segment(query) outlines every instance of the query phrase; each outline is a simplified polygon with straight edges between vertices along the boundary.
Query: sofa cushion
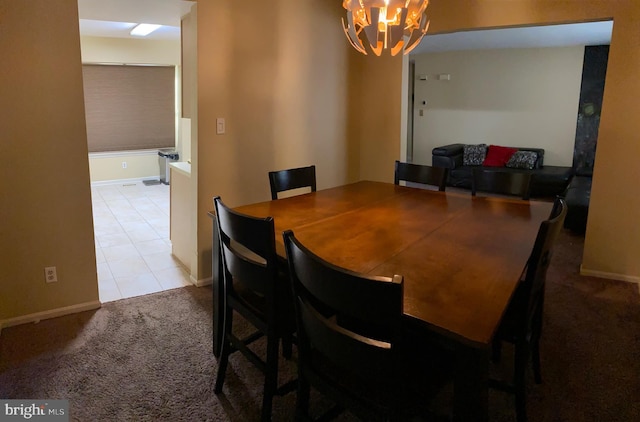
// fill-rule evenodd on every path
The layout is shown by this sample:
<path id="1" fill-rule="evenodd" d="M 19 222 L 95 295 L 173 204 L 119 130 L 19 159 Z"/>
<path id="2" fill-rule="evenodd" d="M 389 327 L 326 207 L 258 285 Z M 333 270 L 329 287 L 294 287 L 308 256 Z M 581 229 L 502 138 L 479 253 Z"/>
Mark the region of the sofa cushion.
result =
<path id="1" fill-rule="evenodd" d="M 487 144 L 479 144 L 475 145 L 470 144 L 464 145 L 463 154 L 463 165 L 467 166 L 468 165 L 477 166 L 481 165 L 485 159 L 487 148 Z"/>
<path id="2" fill-rule="evenodd" d="M 528 170 L 522 169 L 517 169 L 505 167 L 501 168 L 491 167 L 486 168 L 487 171 L 512 172 L 516 173 L 527 172 L 532 174 L 530 189 L 531 198 L 542 198 L 547 197 L 552 198 L 563 193 L 567 187 L 573 175 L 573 171 L 571 167 L 545 166 L 539 169 Z M 448 181 L 448 186 L 467 189 L 470 189 L 474 166 L 462 166 L 450 170 Z"/>
<path id="3" fill-rule="evenodd" d="M 532 151 L 516 151 L 510 158 L 506 164 L 506 167 L 512 168 L 523 169 L 528 169 L 530 170 L 534 168 L 538 157 L 537 153 Z"/>
<path id="4" fill-rule="evenodd" d="M 483 166 L 492 167 L 504 167 L 514 153 L 518 151 L 516 148 L 493 145 L 489 145 L 487 152 L 486 157 L 482 164 Z"/>

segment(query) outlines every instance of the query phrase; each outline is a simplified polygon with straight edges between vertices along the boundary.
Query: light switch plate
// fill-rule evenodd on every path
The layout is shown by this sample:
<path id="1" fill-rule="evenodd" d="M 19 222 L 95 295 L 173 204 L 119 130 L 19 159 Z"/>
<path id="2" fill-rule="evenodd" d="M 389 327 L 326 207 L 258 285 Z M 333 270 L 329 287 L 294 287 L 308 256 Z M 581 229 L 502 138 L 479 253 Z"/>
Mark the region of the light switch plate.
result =
<path id="1" fill-rule="evenodd" d="M 217 118 L 216 121 L 216 133 L 219 134 L 224 134 L 226 130 L 226 126 L 225 119 L 223 118 Z"/>

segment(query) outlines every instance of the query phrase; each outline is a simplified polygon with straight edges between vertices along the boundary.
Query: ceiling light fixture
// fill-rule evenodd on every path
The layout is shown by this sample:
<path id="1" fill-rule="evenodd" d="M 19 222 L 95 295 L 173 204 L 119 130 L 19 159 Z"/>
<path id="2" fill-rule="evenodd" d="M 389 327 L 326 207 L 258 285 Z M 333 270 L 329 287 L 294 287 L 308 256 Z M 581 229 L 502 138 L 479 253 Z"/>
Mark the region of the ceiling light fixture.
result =
<path id="1" fill-rule="evenodd" d="M 131 35 L 138 36 L 147 36 L 147 35 L 161 27 L 161 25 L 153 24 L 139 23 L 141 24 L 136 25 L 130 32 Z"/>
<path id="2" fill-rule="evenodd" d="M 347 11 L 347 20 L 342 20 L 344 31 L 352 46 L 361 53 L 367 55 L 365 44 L 369 44 L 370 49 L 376 56 L 380 56 L 383 50 L 389 49 L 392 56 L 403 50 L 405 55 L 416 47 L 428 30 L 429 22 L 426 17 L 426 10 L 429 0 L 343 0 L 343 6 Z"/>

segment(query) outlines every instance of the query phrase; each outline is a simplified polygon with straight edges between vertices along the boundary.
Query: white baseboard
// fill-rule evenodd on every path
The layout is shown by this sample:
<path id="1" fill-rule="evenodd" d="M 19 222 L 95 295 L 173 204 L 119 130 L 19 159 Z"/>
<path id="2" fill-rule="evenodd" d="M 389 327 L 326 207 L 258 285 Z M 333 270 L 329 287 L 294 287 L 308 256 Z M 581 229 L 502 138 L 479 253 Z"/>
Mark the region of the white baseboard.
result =
<path id="1" fill-rule="evenodd" d="M 629 282 L 637 284 L 640 286 L 640 277 L 626 275 L 622 274 L 593 270 L 585 269 L 581 264 L 580 269 L 580 275 L 586 276 L 590 276 L 608 279 Z"/>
<path id="2" fill-rule="evenodd" d="M 145 180 L 160 180 L 160 175 L 156 176 L 151 176 L 136 178 L 122 179 L 118 179 L 101 181 L 97 181 L 91 182 L 91 186 L 94 187 L 98 186 L 121 185 L 130 184 L 141 183 Z"/>
<path id="3" fill-rule="evenodd" d="M 203 279 L 197 280 L 191 276 L 191 280 L 193 284 L 197 287 L 201 287 L 209 285 L 213 284 L 212 283 L 212 277 L 210 277 Z"/>
<path id="4" fill-rule="evenodd" d="M 36 323 L 42 320 L 58 317 L 90 310 L 98 309 L 102 306 L 100 301 L 93 301 L 75 305 L 44 311 L 22 316 L 11 318 L 4 320 L 0 320 L 0 335 L 3 328 L 6 328 L 31 322 Z"/>

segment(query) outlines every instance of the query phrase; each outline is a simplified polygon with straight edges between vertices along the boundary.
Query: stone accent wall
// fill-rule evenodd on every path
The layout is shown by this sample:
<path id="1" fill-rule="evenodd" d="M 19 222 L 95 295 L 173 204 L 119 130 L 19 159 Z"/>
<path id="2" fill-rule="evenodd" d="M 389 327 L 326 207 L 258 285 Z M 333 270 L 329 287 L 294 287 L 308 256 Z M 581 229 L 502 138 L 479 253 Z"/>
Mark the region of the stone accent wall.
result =
<path id="1" fill-rule="evenodd" d="M 609 45 L 602 46 L 586 46 L 585 51 L 579 109 L 578 113 L 573 165 L 574 169 L 592 170 L 594 165 L 603 95 L 607 65 Z"/>

